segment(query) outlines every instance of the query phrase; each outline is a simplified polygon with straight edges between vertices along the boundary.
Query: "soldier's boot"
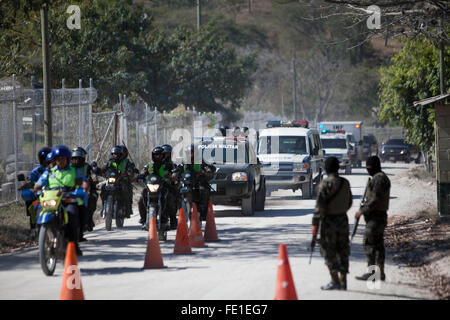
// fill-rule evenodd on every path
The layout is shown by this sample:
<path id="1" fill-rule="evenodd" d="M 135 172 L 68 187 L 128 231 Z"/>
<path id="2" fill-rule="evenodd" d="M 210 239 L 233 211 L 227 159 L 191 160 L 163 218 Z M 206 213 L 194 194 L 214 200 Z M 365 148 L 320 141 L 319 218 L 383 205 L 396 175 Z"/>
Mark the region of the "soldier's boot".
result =
<path id="1" fill-rule="evenodd" d="M 339 277 L 340 282 L 341 290 L 347 290 L 347 284 L 346 273 L 344 273 L 340 272 Z"/>
<path id="2" fill-rule="evenodd" d="M 359 280 L 366 281 L 374 274 L 372 273 L 366 273 L 360 276 L 356 276 L 355 279 Z"/>
<path id="3" fill-rule="evenodd" d="M 332 279 L 331 282 L 324 286 L 321 286 L 321 289 L 324 290 L 339 290 L 341 289 L 341 285 L 339 280 L 338 273 L 336 272 L 330 272 L 331 278 Z"/>
<path id="4" fill-rule="evenodd" d="M 386 275 L 385 277 L 384 269 L 384 265 L 379 265 L 380 271 L 380 279 L 381 281 L 385 281 Z"/>

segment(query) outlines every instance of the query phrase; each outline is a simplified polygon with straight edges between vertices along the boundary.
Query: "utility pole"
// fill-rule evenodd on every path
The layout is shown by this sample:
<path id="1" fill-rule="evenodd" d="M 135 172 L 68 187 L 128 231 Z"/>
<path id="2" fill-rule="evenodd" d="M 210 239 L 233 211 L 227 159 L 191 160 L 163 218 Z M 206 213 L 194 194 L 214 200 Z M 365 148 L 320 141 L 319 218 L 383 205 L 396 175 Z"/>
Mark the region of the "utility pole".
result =
<path id="1" fill-rule="evenodd" d="M 49 57 L 48 24 L 48 4 L 44 3 L 41 8 L 41 21 L 42 43 L 43 69 L 43 80 L 44 102 L 44 144 L 47 146 L 52 147 L 52 125 L 51 102 L 50 72 L 49 65 Z"/>
<path id="2" fill-rule="evenodd" d="M 248 0 L 248 13 L 251 14 L 252 8 L 252 0 Z"/>
<path id="3" fill-rule="evenodd" d="M 202 23 L 201 10 L 201 0 L 197 0 L 197 29 L 199 32 Z"/>
<path id="4" fill-rule="evenodd" d="M 296 64 L 295 49 L 294 51 L 292 60 L 293 84 L 293 115 L 294 119 L 297 119 L 296 100 L 296 87 L 297 89 L 296 80 Z"/>
<path id="5" fill-rule="evenodd" d="M 444 68 L 445 62 L 445 58 L 444 60 L 445 54 L 445 49 L 444 40 L 440 39 L 439 47 L 440 51 L 440 94 L 442 95 L 446 93 L 445 86 L 445 73 L 444 75 L 445 66 Z M 442 17 L 439 21 L 440 32 L 440 36 L 443 37 L 444 33 L 443 27 L 442 24 L 443 19 Z"/>

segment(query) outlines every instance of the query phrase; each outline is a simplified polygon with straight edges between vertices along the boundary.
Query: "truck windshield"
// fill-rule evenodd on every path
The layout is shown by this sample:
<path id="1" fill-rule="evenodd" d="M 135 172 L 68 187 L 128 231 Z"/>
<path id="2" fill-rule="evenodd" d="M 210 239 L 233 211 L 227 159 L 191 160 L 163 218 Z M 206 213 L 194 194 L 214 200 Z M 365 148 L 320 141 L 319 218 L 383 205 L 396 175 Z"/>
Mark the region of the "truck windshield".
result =
<path id="1" fill-rule="evenodd" d="M 274 137 L 268 136 L 264 136 L 260 138 L 258 149 L 258 154 L 307 154 L 306 145 L 306 136 L 280 136 Z"/>
<path id="2" fill-rule="evenodd" d="M 347 149 L 346 142 L 346 140 L 344 139 L 335 139 L 325 138 L 321 138 L 322 143 L 322 147 L 325 149 Z"/>
<path id="3" fill-rule="evenodd" d="M 386 143 L 386 145 L 403 145 L 405 144 L 403 139 L 389 139 Z"/>
<path id="4" fill-rule="evenodd" d="M 199 148 L 202 149 L 203 160 L 208 163 L 215 164 L 244 164 L 249 163 L 248 148 L 249 148 L 248 144 L 244 142 L 222 141 L 214 141 L 208 144 L 200 145 Z"/>

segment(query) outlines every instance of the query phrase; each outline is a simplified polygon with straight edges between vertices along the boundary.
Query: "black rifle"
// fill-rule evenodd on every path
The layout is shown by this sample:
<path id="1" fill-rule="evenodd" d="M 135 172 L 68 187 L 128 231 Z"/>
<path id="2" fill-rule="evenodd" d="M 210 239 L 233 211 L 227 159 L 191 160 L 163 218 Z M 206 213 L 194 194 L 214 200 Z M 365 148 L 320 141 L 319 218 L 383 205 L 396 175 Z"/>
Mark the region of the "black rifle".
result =
<path id="1" fill-rule="evenodd" d="M 309 264 L 311 264 L 311 262 L 313 254 L 317 239 L 317 235 L 313 235 L 310 247 L 311 254 L 310 255 Z"/>
<path id="2" fill-rule="evenodd" d="M 356 233 L 358 226 L 360 218 L 360 217 L 356 219 L 354 225 L 350 240 L 350 247 L 352 242 L 352 241 Z M 361 203 L 360 207 L 361 207 L 365 204 L 367 191 L 369 183 L 371 179 L 369 178 L 367 182 L 365 190 Z"/>
<path id="3" fill-rule="evenodd" d="M 350 246 L 351 244 L 351 243 L 356 233 L 359 222 L 360 217 L 356 219 L 354 225 L 350 240 Z"/>

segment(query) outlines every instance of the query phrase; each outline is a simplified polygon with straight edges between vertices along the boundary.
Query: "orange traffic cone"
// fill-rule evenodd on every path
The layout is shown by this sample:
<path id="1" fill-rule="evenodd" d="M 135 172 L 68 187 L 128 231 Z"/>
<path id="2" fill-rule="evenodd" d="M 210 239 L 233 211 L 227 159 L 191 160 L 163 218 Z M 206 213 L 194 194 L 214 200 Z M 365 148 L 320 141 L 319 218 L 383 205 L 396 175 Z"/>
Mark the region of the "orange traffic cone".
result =
<path id="1" fill-rule="evenodd" d="M 184 214 L 184 211 L 181 207 L 179 211 L 178 224 L 177 231 L 176 235 L 174 251 L 174 254 L 192 254 L 191 246 L 189 240 L 187 226 Z"/>
<path id="2" fill-rule="evenodd" d="M 146 253 L 144 265 L 143 269 L 160 268 L 164 268 L 163 260 L 160 248 L 158 234 L 156 224 L 156 218 L 152 217 L 150 221 L 149 235 L 148 238 Z"/>
<path id="3" fill-rule="evenodd" d="M 78 266 L 77 261 L 75 246 L 75 242 L 69 242 L 67 246 L 65 260 L 64 268 L 63 281 L 61 290 L 60 295 L 60 300 L 84 300 L 84 296 L 81 282 L 80 271 Z"/>
<path id="4" fill-rule="evenodd" d="M 209 201 L 208 205 L 208 209 L 205 228 L 204 239 L 206 241 L 219 241 L 219 240 L 216 228 L 214 214 L 212 201 Z"/>
<path id="5" fill-rule="evenodd" d="M 191 221 L 190 222 L 189 237 L 190 243 L 192 247 L 204 247 L 205 245 L 200 222 L 197 207 L 195 203 L 194 203 L 192 211 Z"/>
<path id="6" fill-rule="evenodd" d="M 280 244 L 279 247 L 278 263 L 277 278 L 274 300 L 298 300 L 297 296 L 294 283 L 291 272 L 287 253 L 287 249 L 285 244 Z"/>

